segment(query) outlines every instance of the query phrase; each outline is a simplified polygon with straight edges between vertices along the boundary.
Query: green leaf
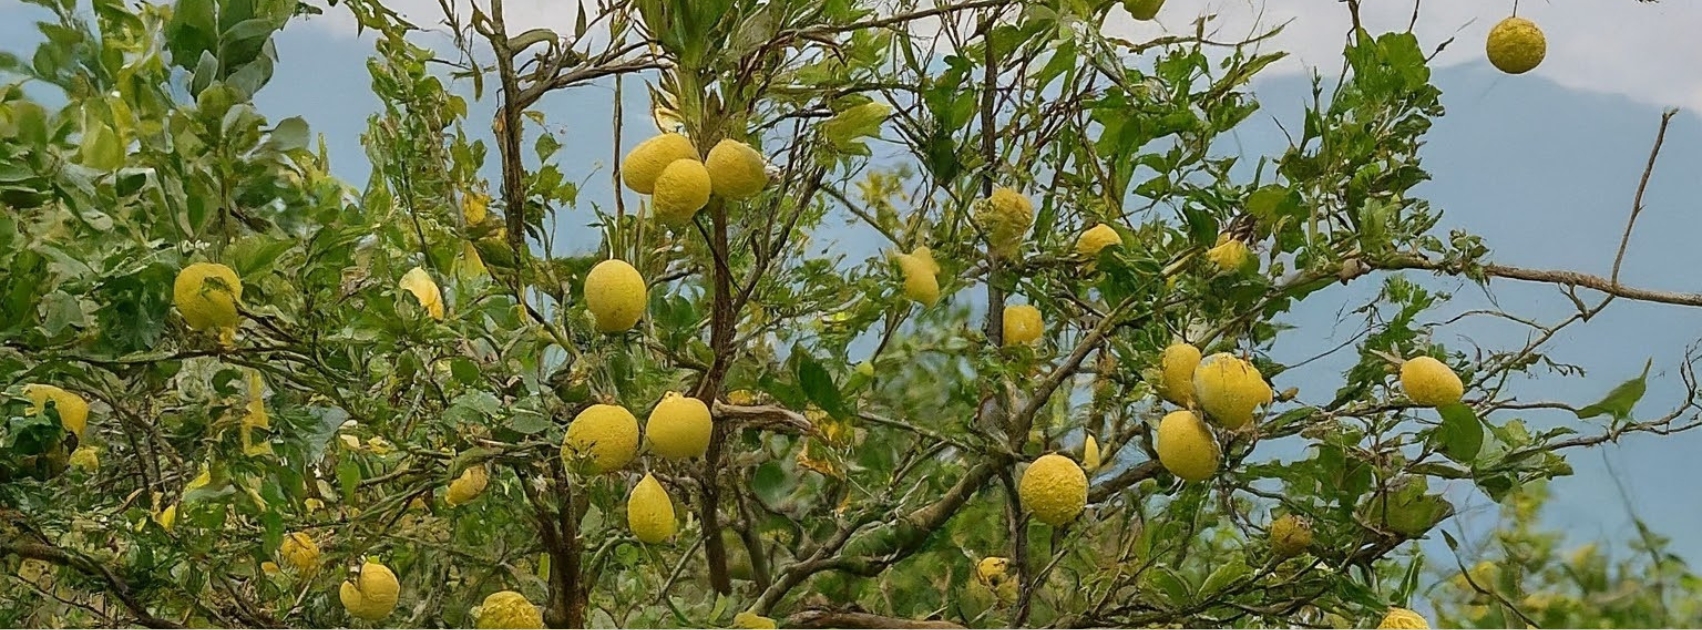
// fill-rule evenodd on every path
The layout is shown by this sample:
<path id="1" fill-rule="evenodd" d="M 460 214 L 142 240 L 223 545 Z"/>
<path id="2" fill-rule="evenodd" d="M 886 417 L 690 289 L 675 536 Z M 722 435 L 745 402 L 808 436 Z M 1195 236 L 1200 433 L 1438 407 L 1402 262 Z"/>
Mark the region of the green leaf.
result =
<path id="1" fill-rule="evenodd" d="M 809 400 L 828 413 L 837 416 L 846 416 L 842 397 L 829 372 L 815 359 L 797 347 L 794 351 L 799 351 L 797 369 L 797 375 L 800 386 Z"/>
<path id="2" fill-rule="evenodd" d="M 1575 413 L 1579 419 L 1587 419 L 1606 414 L 1618 421 L 1629 421 L 1633 408 L 1646 392 L 1646 381 L 1652 362 L 1652 358 L 1647 360 L 1641 373 L 1638 377 L 1624 382 L 1615 387 L 1600 401 L 1580 409 Z"/>
<path id="3" fill-rule="evenodd" d="M 554 425 L 548 416 L 529 410 L 517 410 L 511 416 L 508 422 L 509 428 L 520 433 L 527 434 L 539 433 L 548 430 Z"/>
<path id="4" fill-rule="evenodd" d="M 310 127 L 305 120 L 298 116 L 281 119 L 271 132 L 268 144 L 273 148 L 280 151 L 291 151 L 304 149 L 308 148 L 310 137 Z"/>
<path id="5" fill-rule="evenodd" d="M 1240 558 L 1235 558 L 1214 570 L 1205 580 L 1200 590 L 1200 597 L 1209 598 L 1240 581 L 1252 573 L 1252 569 Z"/>
<path id="6" fill-rule="evenodd" d="M 1469 406 L 1456 402 L 1437 408 L 1442 417 L 1442 423 L 1432 436 L 1442 453 L 1454 462 L 1467 463 L 1476 458 L 1481 449 L 1484 439 L 1484 429 L 1481 421 Z"/>
<path id="7" fill-rule="evenodd" d="M 123 166 L 125 151 L 120 144 L 117 136 L 109 126 L 102 122 L 96 121 L 84 129 L 80 151 L 80 160 L 83 165 L 101 171 L 111 171 Z"/>
<path id="8" fill-rule="evenodd" d="M 227 260 L 240 277 L 251 279 L 270 273 L 273 264 L 278 258 L 294 246 L 295 239 L 268 236 L 263 234 L 253 234 L 242 238 L 230 245 L 226 255 Z"/>

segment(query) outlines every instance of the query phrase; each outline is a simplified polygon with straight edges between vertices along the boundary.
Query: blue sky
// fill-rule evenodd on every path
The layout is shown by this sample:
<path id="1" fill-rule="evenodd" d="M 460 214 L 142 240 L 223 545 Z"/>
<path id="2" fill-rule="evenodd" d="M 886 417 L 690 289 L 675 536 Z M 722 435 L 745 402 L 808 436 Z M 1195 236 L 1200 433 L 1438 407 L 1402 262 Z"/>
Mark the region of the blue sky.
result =
<path id="1" fill-rule="evenodd" d="M 1701 267 L 1702 202 L 1696 176 L 1702 167 L 1702 40 L 1677 25 L 1702 23 L 1702 3 L 1674 0 L 1650 7 L 1625 0 L 1568 3 L 1527 2 L 1521 13 L 1539 20 L 1550 33 L 1550 59 L 1533 74 L 1513 77 L 1498 74 L 1481 61 L 1481 35 L 1503 10 L 1472 2 L 1427 3 L 1419 31 L 1428 47 L 1452 35 L 1460 38 L 1438 59 L 1437 78 L 1448 112 L 1431 133 L 1423 157 L 1434 178 L 1420 193 L 1446 212 L 1441 229 L 1459 228 L 1483 236 L 1501 264 L 1607 273 L 1660 112 L 1664 106 L 1690 107 L 1674 121 L 1622 274 L 1627 284 L 1669 290 L 1702 291 L 1695 270 Z M 1553 485 L 1555 500 L 1544 518 L 1579 540 L 1626 540 L 1628 520 L 1611 473 L 1619 475 L 1637 512 L 1693 562 L 1702 562 L 1702 502 L 1692 501 L 1702 432 L 1666 437 L 1634 435 L 1615 445 L 1568 453 L 1578 473 Z M 1702 335 L 1702 310 L 1621 302 L 1593 321 L 1573 327 L 1550 347 L 1555 359 L 1587 368 L 1588 378 L 1547 377 L 1513 386 L 1521 397 L 1589 403 L 1654 359 L 1649 394 L 1637 409 L 1639 418 L 1663 413 L 1683 392 L 1675 371 L 1685 347 Z M 358 137 L 376 103 L 368 91 L 364 60 L 370 49 L 337 15 L 290 27 L 278 40 L 281 61 L 275 80 L 257 99 L 270 119 L 300 114 L 329 139 L 336 172 L 357 183 L 368 175 Z M 1298 69 L 1333 64 L 1346 15 L 1334 1 L 1273 0 L 1260 6 L 1265 24 L 1295 17 L 1280 44 L 1298 52 L 1296 59 L 1256 85 L 1266 118 L 1249 126 L 1241 138 L 1249 153 L 1275 153 L 1283 142 L 1269 119 L 1296 120 L 1307 85 Z M 594 86 L 548 98 L 543 108 L 566 146 L 608 151 L 611 89 Z M 1320 292 L 1287 320 L 1317 334 L 1278 346 L 1276 360 L 1297 360 L 1341 341 L 1326 337 L 1341 306 L 1361 303 L 1375 287 L 1364 283 Z M 1552 321 L 1569 313 L 1572 305 L 1553 287 L 1498 281 L 1491 287 L 1502 305 L 1526 316 Z M 1278 387 L 1300 386 L 1304 397 L 1328 396 L 1351 356 L 1344 353 L 1279 381 Z M 1475 321 L 1443 330 L 1441 342 L 1504 347 L 1524 341 L 1522 331 Z M 26 18 L 36 14 L 15 0 L 0 0 L 0 48 L 16 52 L 38 40 Z M 1411 4 L 1388 1 L 1367 11 L 1373 29 L 1404 27 Z M 1167 12 L 1156 26 L 1114 20 L 1106 27 L 1132 35 L 1185 27 L 1191 18 Z M 1450 313 L 1487 304 L 1476 286 L 1438 279 L 1431 285 L 1457 289 Z M 1239 18 L 1251 25 L 1251 0 L 1220 0 L 1206 5 L 1229 14 L 1224 31 L 1233 33 Z M 1480 495 L 1458 506 L 1479 526 L 1494 510 Z M 549 26 L 562 11 L 539 5 L 531 22 Z M 583 177 L 613 156 L 588 156 L 590 166 L 568 174 Z M 628 122 L 626 146 L 652 132 Z M 1534 421 L 1582 424 L 1568 416 L 1531 414 Z M 629 82 L 629 105 L 644 105 L 638 84 Z M 475 108 L 473 128 L 488 120 L 489 103 Z M 605 186 L 591 186 L 586 199 L 607 200 Z M 579 214 L 557 230 L 567 232 L 586 215 Z"/>

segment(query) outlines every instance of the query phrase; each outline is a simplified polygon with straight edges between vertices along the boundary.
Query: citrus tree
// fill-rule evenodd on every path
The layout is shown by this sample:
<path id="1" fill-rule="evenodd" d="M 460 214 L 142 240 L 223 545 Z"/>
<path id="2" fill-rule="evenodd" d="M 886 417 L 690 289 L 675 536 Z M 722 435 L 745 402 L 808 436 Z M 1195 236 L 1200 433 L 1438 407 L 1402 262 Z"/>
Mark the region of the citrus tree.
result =
<path id="1" fill-rule="evenodd" d="M 531 29 L 508 18 L 501 0 L 449 3 L 423 27 L 377 1 L 185 0 L 169 6 L 113 0 L 31 0 L 48 14 L 39 48 L 0 55 L 0 403 L 1 620 L 8 625 L 276 626 L 737 626 L 862 627 L 1423 624 L 1407 607 L 1421 581 L 1415 539 L 1447 534 L 1449 485 L 1503 500 L 1569 470 L 1566 453 L 1636 432 L 1673 433 L 1695 426 L 1695 383 L 1682 365 L 1687 398 L 1664 417 L 1632 417 L 1647 372 L 1598 401 L 1517 402 L 1503 388 L 1519 373 L 1576 374 L 1543 356 L 1555 333 L 1623 300 L 1702 306 L 1702 297 L 1623 286 L 1616 277 L 1496 264 L 1481 239 L 1452 229 L 1412 188 L 1427 179 L 1418 151 L 1441 106 L 1422 44 L 1412 33 L 1353 30 L 1338 80 L 1318 80 L 1285 152 L 1244 156 L 1229 138 L 1260 110 L 1251 81 L 1281 57 L 1263 33 L 1243 42 L 1211 38 L 1206 17 L 1190 32 L 1131 42 L 1098 28 L 1109 15 L 1184 11 L 1149 1 L 615 0 L 576 4 L 571 31 Z M 332 177 L 325 145 L 301 118 L 268 119 L 253 103 L 279 63 L 272 39 L 301 14 L 347 11 L 376 42 L 367 66 L 380 107 L 362 137 L 373 174 L 362 190 Z M 1423 282 L 1432 275 L 1556 284 L 1575 298 L 1578 312 L 1556 323 L 1489 311 L 1538 330 L 1529 345 L 1448 348 L 1431 340 L 1448 297 Z M 1374 284 L 1351 370 L 1330 377 L 1334 396 L 1308 401 L 1272 345 L 1318 331 L 1283 320 L 1295 305 L 1336 284 Z M 613 147 L 572 142 L 543 112 L 546 98 L 575 90 L 613 96 Z M 1485 50 L 1511 73 L 1540 64 L 1545 44 L 1535 25 L 1513 20 Z M 1572 410 L 1578 422 L 1539 431 L 1521 419 L 1529 408 Z M 625 92 L 645 94 L 648 108 L 628 112 Z"/>

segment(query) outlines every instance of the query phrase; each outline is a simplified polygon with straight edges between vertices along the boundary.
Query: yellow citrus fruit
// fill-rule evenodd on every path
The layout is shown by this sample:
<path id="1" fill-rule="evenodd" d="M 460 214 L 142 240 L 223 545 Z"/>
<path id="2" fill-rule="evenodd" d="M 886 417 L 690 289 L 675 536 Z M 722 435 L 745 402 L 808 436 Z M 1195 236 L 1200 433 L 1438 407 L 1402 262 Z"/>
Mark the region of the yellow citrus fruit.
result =
<path id="1" fill-rule="evenodd" d="M 1414 403 L 1429 407 L 1436 407 L 1459 402 L 1463 394 L 1463 384 L 1460 378 L 1443 362 L 1428 356 L 1421 356 L 1406 361 L 1401 365 L 1400 378 L 1403 389 L 1407 395 Z"/>
<path id="2" fill-rule="evenodd" d="M 1202 362 L 1194 373 L 1194 399 L 1210 418 L 1229 429 L 1236 429 L 1250 424 L 1257 408 L 1272 401 L 1274 393 L 1257 369 L 1249 362 L 1227 353 L 1218 353 Z"/>
<path id="3" fill-rule="evenodd" d="M 600 262 L 587 275 L 584 286 L 585 304 L 595 319 L 597 331 L 608 333 L 623 332 L 632 328 L 645 312 L 648 299 L 647 287 L 644 279 L 636 269 L 624 261 L 616 259 Z"/>
<path id="4" fill-rule="evenodd" d="M 540 629 L 545 628 L 540 609 L 534 605 L 523 595 L 514 591 L 500 591 L 486 597 L 476 613 L 476 627 L 480 629 Z"/>
<path id="5" fill-rule="evenodd" d="M 70 456 L 69 463 L 72 468 L 88 472 L 98 471 L 100 463 L 98 453 L 94 448 L 85 446 L 76 449 Z"/>
<path id="6" fill-rule="evenodd" d="M 1416 612 L 1403 608 L 1391 607 L 1378 625 L 1378 629 L 1393 629 L 1424 630 L 1430 627 L 1425 619 Z"/>
<path id="7" fill-rule="evenodd" d="M 1193 411 L 1179 410 L 1168 414 L 1161 419 L 1158 429 L 1156 449 L 1161 464 L 1175 476 L 1188 481 L 1201 481 L 1211 478 L 1217 471 L 1220 460 L 1220 450 L 1208 426 Z"/>
<path id="8" fill-rule="evenodd" d="M 1160 359 L 1161 380 L 1155 388 L 1163 399 L 1182 407 L 1187 407 L 1193 404 L 1193 379 L 1195 371 L 1202 359 L 1202 353 L 1197 347 L 1186 343 L 1175 343 L 1163 349 Z"/>
<path id="9" fill-rule="evenodd" d="M 564 459 L 571 460 L 580 457 L 589 457 L 593 473 L 602 473 L 617 470 L 630 463 L 635 456 L 639 442 L 639 429 L 636 418 L 626 409 L 618 405 L 594 404 L 581 411 L 570 424 L 565 435 L 562 452 Z"/>
<path id="10" fill-rule="evenodd" d="M 777 628 L 776 622 L 771 618 L 757 615 L 749 611 L 745 611 L 735 614 L 733 621 L 733 627 L 736 628 L 754 630 L 771 630 Z"/>
<path id="11" fill-rule="evenodd" d="M 399 600 L 399 583 L 395 574 L 386 566 L 369 560 L 363 564 L 354 580 L 341 583 L 339 594 L 342 605 L 352 616 L 369 621 L 378 621 L 388 616 L 396 606 Z"/>
<path id="12" fill-rule="evenodd" d="M 654 408 L 648 418 L 645 428 L 645 438 L 649 445 L 650 451 L 666 459 L 684 459 L 702 456 L 707 450 L 713 431 L 713 424 L 709 407 L 700 400 L 669 391 Z"/>
<path id="13" fill-rule="evenodd" d="M 234 270 L 222 264 L 202 262 L 192 264 L 182 269 L 174 281 L 173 294 L 174 304 L 181 313 L 189 327 L 194 330 L 220 329 L 235 328 L 240 320 L 237 305 L 241 298 L 242 284 Z"/>
<path id="14" fill-rule="evenodd" d="M 1019 495 L 1024 506 L 1041 521 L 1055 527 L 1068 523 L 1073 520 L 1085 509 L 1088 485 L 1085 473 L 1076 462 L 1056 453 L 1042 456 L 1029 465 L 1019 483 Z"/>
<path id="15" fill-rule="evenodd" d="M 977 216 L 995 253 L 1006 255 L 1014 253 L 1031 227 L 1034 217 L 1034 212 L 1031 200 L 1014 189 L 1006 187 L 1001 187 L 994 190 Z"/>
<path id="16" fill-rule="evenodd" d="M 642 142 L 629 151 L 622 164 L 622 180 L 628 188 L 641 194 L 652 194 L 657 180 L 666 167 L 680 159 L 698 159 L 698 153 L 691 140 L 678 133 L 668 133 L 656 136 Z"/>
<path id="17" fill-rule="evenodd" d="M 677 526 L 672 502 L 664 487 L 649 473 L 630 492 L 627 504 L 628 524 L 635 536 L 642 542 L 649 544 L 661 543 L 675 534 Z"/>
<path id="18" fill-rule="evenodd" d="M 488 470 L 484 464 L 478 464 L 467 468 L 454 480 L 450 484 L 445 499 L 446 503 L 452 507 L 468 503 L 479 497 L 488 485 Z"/>
<path id="19" fill-rule="evenodd" d="M 1145 21 L 1154 19 L 1164 3 L 1164 0 L 1124 0 L 1124 4 L 1125 8 L 1135 19 Z"/>
<path id="20" fill-rule="evenodd" d="M 1043 322 L 1041 313 L 1036 307 L 1026 304 L 1007 306 L 1004 311 L 1003 322 L 1004 345 L 1008 347 L 1018 345 L 1024 345 L 1031 344 L 1039 340 L 1043 332 Z"/>
<path id="21" fill-rule="evenodd" d="M 1094 436 L 1088 435 L 1085 439 L 1083 451 L 1082 467 L 1085 471 L 1090 473 L 1098 469 L 1101 464 L 1101 455 L 1100 448 L 1097 441 Z"/>
<path id="22" fill-rule="evenodd" d="M 483 223 L 488 215 L 488 209 L 489 197 L 483 193 L 469 192 L 463 195 L 462 210 L 465 223 L 469 226 L 473 226 Z"/>
<path id="23" fill-rule="evenodd" d="M 1498 69 L 1509 74 L 1521 74 L 1536 68 L 1546 57 L 1546 39 L 1540 28 L 1533 21 L 1515 16 L 1504 19 L 1492 28 L 1486 40 L 1486 51 L 1489 61 Z"/>
<path id="24" fill-rule="evenodd" d="M 767 185 L 766 161 L 762 155 L 746 143 L 726 138 L 710 150 L 705 162 L 714 194 L 733 200 L 747 199 L 757 194 Z"/>
<path id="25" fill-rule="evenodd" d="M 32 415 L 43 413 L 48 403 L 52 402 L 59 416 L 61 426 L 75 435 L 81 440 L 86 429 L 89 406 L 85 399 L 77 394 L 52 385 L 42 384 L 30 384 L 23 388 L 22 393 L 31 401 L 31 405 L 27 408 L 26 413 Z"/>
<path id="26" fill-rule="evenodd" d="M 312 538 L 306 532 L 294 532 L 285 536 L 280 546 L 280 557 L 289 565 L 301 572 L 310 572 L 317 568 L 321 554 L 320 549 Z"/>
<path id="27" fill-rule="evenodd" d="M 1007 558 L 1001 557 L 985 557 L 977 563 L 977 578 L 985 584 L 994 585 L 1004 581 L 1007 577 L 1009 562 Z"/>
<path id="28" fill-rule="evenodd" d="M 1268 532 L 1270 545 L 1273 553 L 1278 557 L 1285 558 L 1297 555 L 1305 551 L 1313 543 L 1313 531 L 1309 520 L 1293 514 L 1286 514 L 1273 521 Z"/>
<path id="29" fill-rule="evenodd" d="M 1251 258 L 1250 251 L 1246 244 L 1236 239 L 1231 239 L 1225 235 L 1219 238 L 1219 244 L 1207 251 L 1207 257 L 1217 268 L 1221 272 L 1233 272 L 1241 270 Z"/>
<path id="30" fill-rule="evenodd" d="M 931 251 L 928 247 L 918 247 L 909 254 L 898 253 L 894 255 L 904 279 L 904 294 L 909 299 L 927 306 L 935 304 L 940 296 L 940 288 L 937 278 L 940 268 L 933 258 Z"/>
<path id="31" fill-rule="evenodd" d="M 421 267 L 414 267 L 403 276 L 399 283 L 400 288 L 412 294 L 433 319 L 442 320 L 444 316 L 444 302 L 440 288 L 431 277 L 428 272 Z"/>
<path id="32" fill-rule="evenodd" d="M 688 221 L 709 202 L 712 186 L 709 172 L 702 162 L 693 158 L 677 160 L 666 166 L 655 181 L 652 205 L 657 219 L 666 225 L 681 225 Z"/>
<path id="33" fill-rule="evenodd" d="M 1079 236 L 1076 246 L 1076 250 L 1079 255 L 1089 258 L 1097 257 L 1104 248 L 1115 245 L 1122 245 L 1121 237 L 1113 227 L 1103 223 L 1099 223 Z"/>

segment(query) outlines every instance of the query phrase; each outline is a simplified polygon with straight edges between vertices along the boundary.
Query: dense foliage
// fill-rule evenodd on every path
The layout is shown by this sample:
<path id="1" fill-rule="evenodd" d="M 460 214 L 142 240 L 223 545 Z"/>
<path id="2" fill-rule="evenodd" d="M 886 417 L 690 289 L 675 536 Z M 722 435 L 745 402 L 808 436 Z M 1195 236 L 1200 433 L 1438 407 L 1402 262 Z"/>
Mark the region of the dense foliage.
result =
<path id="1" fill-rule="evenodd" d="M 1320 78 L 1284 153 L 1243 155 L 1231 137 L 1260 110 L 1251 81 L 1283 54 L 1186 33 L 1132 42 L 1100 32 L 1107 15 L 1137 8 L 1100 0 L 605 0 L 580 6 L 572 33 L 515 27 L 497 0 L 445 4 L 435 36 L 376 1 L 182 0 L 169 6 L 116 0 L 28 0 L 49 14 L 38 49 L 0 52 L 0 553 L 0 625 L 473 626 L 478 607 L 531 610 L 492 593 L 517 590 L 554 626 L 717 626 L 774 619 L 791 626 L 1367 625 L 1429 596 L 1447 623 L 1677 624 L 1698 614 L 1667 602 L 1696 579 L 1652 543 L 1652 565 L 1610 565 L 1591 552 L 1568 561 L 1529 522 L 1543 481 L 1571 473 L 1565 454 L 1633 432 L 1680 432 L 1695 424 L 1694 394 L 1667 416 L 1634 419 L 1647 371 L 1602 399 L 1542 403 L 1577 414 L 1576 424 L 1536 431 L 1502 386 L 1518 373 L 1574 375 L 1542 354 L 1553 334 L 1620 299 L 1697 306 L 1698 296 L 1635 290 L 1608 278 L 1491 264 L 1485 242 L 1455 230 L 1413 188 L 1428 178 L 1418 151 L 1442 107 L 1422 43 L 1412 33 L 1351 33 L 1340 80 Z M 301 118 L 270 120 L 253 105 L 279 62 L 272 39 L 301 13 L 350 12 L 377 42 L 367 66 L 380 107 L 362 138 L 373 173 L 363 190 L 331 176 L 326 149 Z M 537 105 L 550 94 L 590 87 L 615 99 L 615 127 L 683 133 L 702 155 L 726 138 L 748 143 L 767 159 L 767 182 L 753 197 L 718 194 L 686 222 L 657 221 L 654 200 L 622 185 L 623 147 L 566 146 Z M 1204 481 L 1183 481 L 1159 463 L 1161 352 L 1176 341 L 1248 359 L 1275 393 L 1241 429 L 1214 410 L 1206 432 L 1222 457 Z M 1423 282 L 1428 274 L 1552 283 L 1574 290 L 1578 314 L 1533 326 L 1533 342 L 1504 348 L 1442 347 L 1427 315 L 1448 300 Z M 703 401 L 715 419 L 706 454 L 674 460 L 649 451 L 612 471 L 562 453 L 568 424 L 592 405 L 621 405 L 642 423 L 670 391 Z M 1307 401 L 1268 349 L 1284 337 L 1322 334 L 1282 320 L 1296 304 L 1345 283 L 1381 283 L 1333 396 Z M 1440 536 L 1452 513 L 1443 485 L 1469 486 L 1518 512 L 1499 540 L 1501 574 L 1424 593 L 1415 539 Z M 606 259 L 626 260 L 648 283 L 641 321 L 607 333 L 587 307 L 586 275 Z M 1089 465 L 1085 513 L 1053 519 L 1067 495 L 1019 494 L 1032 461 L 1052 452 Z M 1433 356 L 1463 381 L 1464 399 L 1424 404 L 1402 386 L 1400 364 Z M 87 429 L 71 431 L 67 403 L 42 404 L 30 384 L 54 385 L 87 401 Z M 1272 522 L 1290 515 L 1310 528 L 1309 544 L 1268 540 Z M 913 281 L 924 246 L 937 264 L 937 302 Z M 1673 585 L 1666 593 L 1626 585 L 1631 602 L 1591 600 L 1632 578 Z M 1077 237 L 1103 223 L 1116 244 L 1084 254 Z M 236 286 L 201 268 L 187 286 L 181 272 L 202 261 L 228 266 Z M 620 94 L 642 88 L 653 107 L 625 112 Z M 590 230 L 595 250 L 563 248 L 557 238 Z M 495 121 L 468 120 L 474 101 L 496 102 Z M 628 495 L 671 497 L 631 516 Z"/>

